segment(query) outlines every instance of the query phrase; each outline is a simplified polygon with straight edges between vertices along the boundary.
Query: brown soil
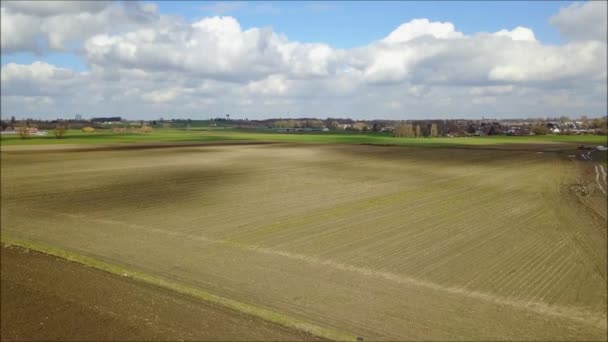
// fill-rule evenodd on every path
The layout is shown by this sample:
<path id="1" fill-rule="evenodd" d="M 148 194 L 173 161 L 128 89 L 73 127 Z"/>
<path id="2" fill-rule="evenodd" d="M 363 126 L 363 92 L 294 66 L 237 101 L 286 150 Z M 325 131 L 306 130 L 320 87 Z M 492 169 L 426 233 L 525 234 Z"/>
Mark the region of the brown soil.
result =
<path id="1" fill-rule="evenodd" d="M 290 329 L 210 303 L 200 301 L 160 288 L 138 282 L 44 254 L 10 246 L 1 247 L 1 340 L 227 340 L 317 340 L 315 336 Z"/>

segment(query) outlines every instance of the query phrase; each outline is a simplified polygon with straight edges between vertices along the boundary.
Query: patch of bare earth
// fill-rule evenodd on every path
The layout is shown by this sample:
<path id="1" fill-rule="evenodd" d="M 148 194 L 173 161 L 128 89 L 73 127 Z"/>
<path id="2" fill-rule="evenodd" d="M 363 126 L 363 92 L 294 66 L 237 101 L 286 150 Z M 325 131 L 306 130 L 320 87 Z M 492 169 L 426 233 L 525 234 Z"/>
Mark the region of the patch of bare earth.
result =
<path id="1" fill-rule="evenodd" d="M 2 245 L 1 252 L 1 336 L 2 341 L 47 340 L 254 340 L 317 340 L 315 336 L 293 330 L 207 302 L 203 302 L 162 289 L 44 254 L 15 247 Z"/>

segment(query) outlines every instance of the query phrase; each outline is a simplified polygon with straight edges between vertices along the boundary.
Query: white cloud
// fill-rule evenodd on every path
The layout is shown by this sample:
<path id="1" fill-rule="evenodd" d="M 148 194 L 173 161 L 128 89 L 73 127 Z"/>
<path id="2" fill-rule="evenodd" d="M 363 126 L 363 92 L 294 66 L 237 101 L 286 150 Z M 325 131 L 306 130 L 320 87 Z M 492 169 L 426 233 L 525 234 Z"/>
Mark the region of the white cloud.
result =
<path id="1" fill-rule="evenodd" d="M 37 28 L 37 18 L 17 13 L 13 14 L 9 14 L 7 9 L 3 7 L 0 10 L 0 41 L 2 53 L 9 53 L 23 51 L 32 51 L 37 52 L 41 50 L 37 43 L 36 38 L 39 32 Z"/>
<path id="2" fill-rule="evenodd" d="M 172 23 L 154 30 L 146 29 L 113 36 L 105 34 L 92 37 L 85 43 L 85 52 L 89 62 L 104 67 L 140 68 L 150 70 L 167 70 L 190 73 L 200 76 L 225 80 L 242 81 L 262 78 L 274 73 L 283 72 L 299 77 L 309 77 L 330 75 L 335 59 L 335 51 L 325 44 L 304 44 L 293 42 L 267 28 L 255 28 L 243 30 L 234 17 L 209 17 L 187 25 Z"/>
<path id="3" fill-rule="evenodd" d="M 16 13 L 41 17 L 70 14 L 85 13 L 95 13 L 103 10 L 111 5 L 111 1 L 62 1 L 58 0 L 50 1 L 42 1 L 12 0 L 10 1 L 3 1 L 1 5 Z"/>
<path id="4" fill-rule="evenodd" d="M 1 43 L 3 53 L 24 52 L 44 53 L 49 50 L 63 50 L 68 49 L 73 45 L 79 46 L 86 39 L 97 33 L 131 29 L 137 27 L 144 26 L 158 17 L 156 5 L 131 2 L 114 3 L 107 1 L 3 1 L 1 5 Z"/>
<path id="5" fill-rule="evenodd" d="M 501 60 L 491 69 L 488 75 L 489 79 L 498 81 L 535 82 L 552 82 L 571 79 L 592 79 L 606 68 L 606 44 L 598 42 L 573 42 L 560 47 L 538 45 L 524 46 L 520 45 L 504 53 Z"/>
<path id="6" fill-rule="evenodd" d="M 142 94 L 142 100 L 147 101 L 154 103 L 161 103 L 170 102 L 177 99 L 180 94 L 186 92 L 182 89 L 177 88 L 173 87 L 175 88 L 170 88 L 161 90 L 157 90 L 149 92 Z"/>
<path id="7" fill-rule="evenodd" d="M 524 27 L 519 26 L 514 29 L 510 31 L 504 29 L 499 31 L 493 34 L 500 36 L 505 36 L 511 38 L 512 40 L 525 41 L 536 41 L 535 35 L 534 35 L 533 31 L 529 29 Z"/>
<path id="8" fill-rule="evenodd" d="M 470 90 L 470 94 L 476 96 L 488 96 L 495 95 L 508 94 L 512 92 L 514 88 L 513 85 L 502 85 L 500 86 L 492 86 L 478 87 L 474 87 Z"/>
<path id="9" fill-rule="evenodd" d="M 599 1 L 591 1 L 574 3 L 561 9 L 557 14 L 550 18 L 550 23 L 556 26 L 562 35 L 571 40 L 597 40 L 605 43 L 607 39 L 608 23 L 608 2 L 601 0 Z"/>
<path id="10" fill-rule="evenodd" d="M 258 81 L 253 81 L 247 84 L 246 87 L 247 91 L 252 94 L 271 95 L 279 95 L 284 94 L 288 91 L 288 86 L 287 82 L 283 76 L 279 75 L 271 75 L 266 78 L 262 80 Z"/>
<path id="11" fill-rule="evenodd" d="M 447 22 L 431 22 L 427 19 L 414 19 L 409 22 L 402 24 L 396 29 L 383 39 L 383 42 L 394 43 L 406 42 L 413 39 L 424 36 L 431 36 L 435 38 L 446 39 L 463 37 L 463 33 L 455 31 L 454 24 Z"/>

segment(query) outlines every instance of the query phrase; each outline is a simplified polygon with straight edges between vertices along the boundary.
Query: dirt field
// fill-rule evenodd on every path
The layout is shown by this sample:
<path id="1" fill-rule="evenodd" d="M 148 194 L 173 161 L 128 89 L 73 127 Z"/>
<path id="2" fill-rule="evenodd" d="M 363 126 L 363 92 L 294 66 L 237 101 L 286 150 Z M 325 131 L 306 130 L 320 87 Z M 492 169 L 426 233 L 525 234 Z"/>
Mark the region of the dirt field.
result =
<path id="1" fill-rule="evenodd" d="M 572 190 L 587 165 L 554 150 L 541 153 L 535 149 L 503 150 L 278 144 L 140 149 L 34 152 L 2 151 L 2 235 L 47 244 L 191 286 L 318 327 L 368 339 L 448 340 L 606 340 L 607 259 L 605 205 L 588 206 Z M 588 196 L 598 203 L 606 203 L 605 194 L 595 190 Z"/>
<path id="2" fill-rule="evenodd" d="M 1 335 L 2 340 L 95 340 L 282 340 L 316 340 L 314 336 L 290 329 L 223 307 L 195 300 L 164 289 L 135 282 L 131 280 L 43 254 L 11 246 L 1 246 L 2 275 L 1 280 Z"/>

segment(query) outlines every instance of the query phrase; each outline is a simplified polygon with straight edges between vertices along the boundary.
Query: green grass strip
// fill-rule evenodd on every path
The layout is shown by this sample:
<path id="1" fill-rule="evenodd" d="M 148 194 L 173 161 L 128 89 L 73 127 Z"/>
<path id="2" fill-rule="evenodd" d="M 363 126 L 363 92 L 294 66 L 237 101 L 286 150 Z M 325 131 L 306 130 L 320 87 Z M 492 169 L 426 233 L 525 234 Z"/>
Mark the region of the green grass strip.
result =
<path id="1" fill-rule="evenodd" d="M 356 341 L 355 335 L 313 325 L 279 313 L 212 294 L 196 288 L 174 282 L 155 276 L 117 266 L 101 260 L 62 249 L 39 243 L 2 235 L 0 238 L 1 244 L 12 245 L 40 252 L 107 272 L 167 289 L 205 301 L 214 303 L 226 307 L 290 328 L 301 330 L 323 338 L 339 341 Z"/>

